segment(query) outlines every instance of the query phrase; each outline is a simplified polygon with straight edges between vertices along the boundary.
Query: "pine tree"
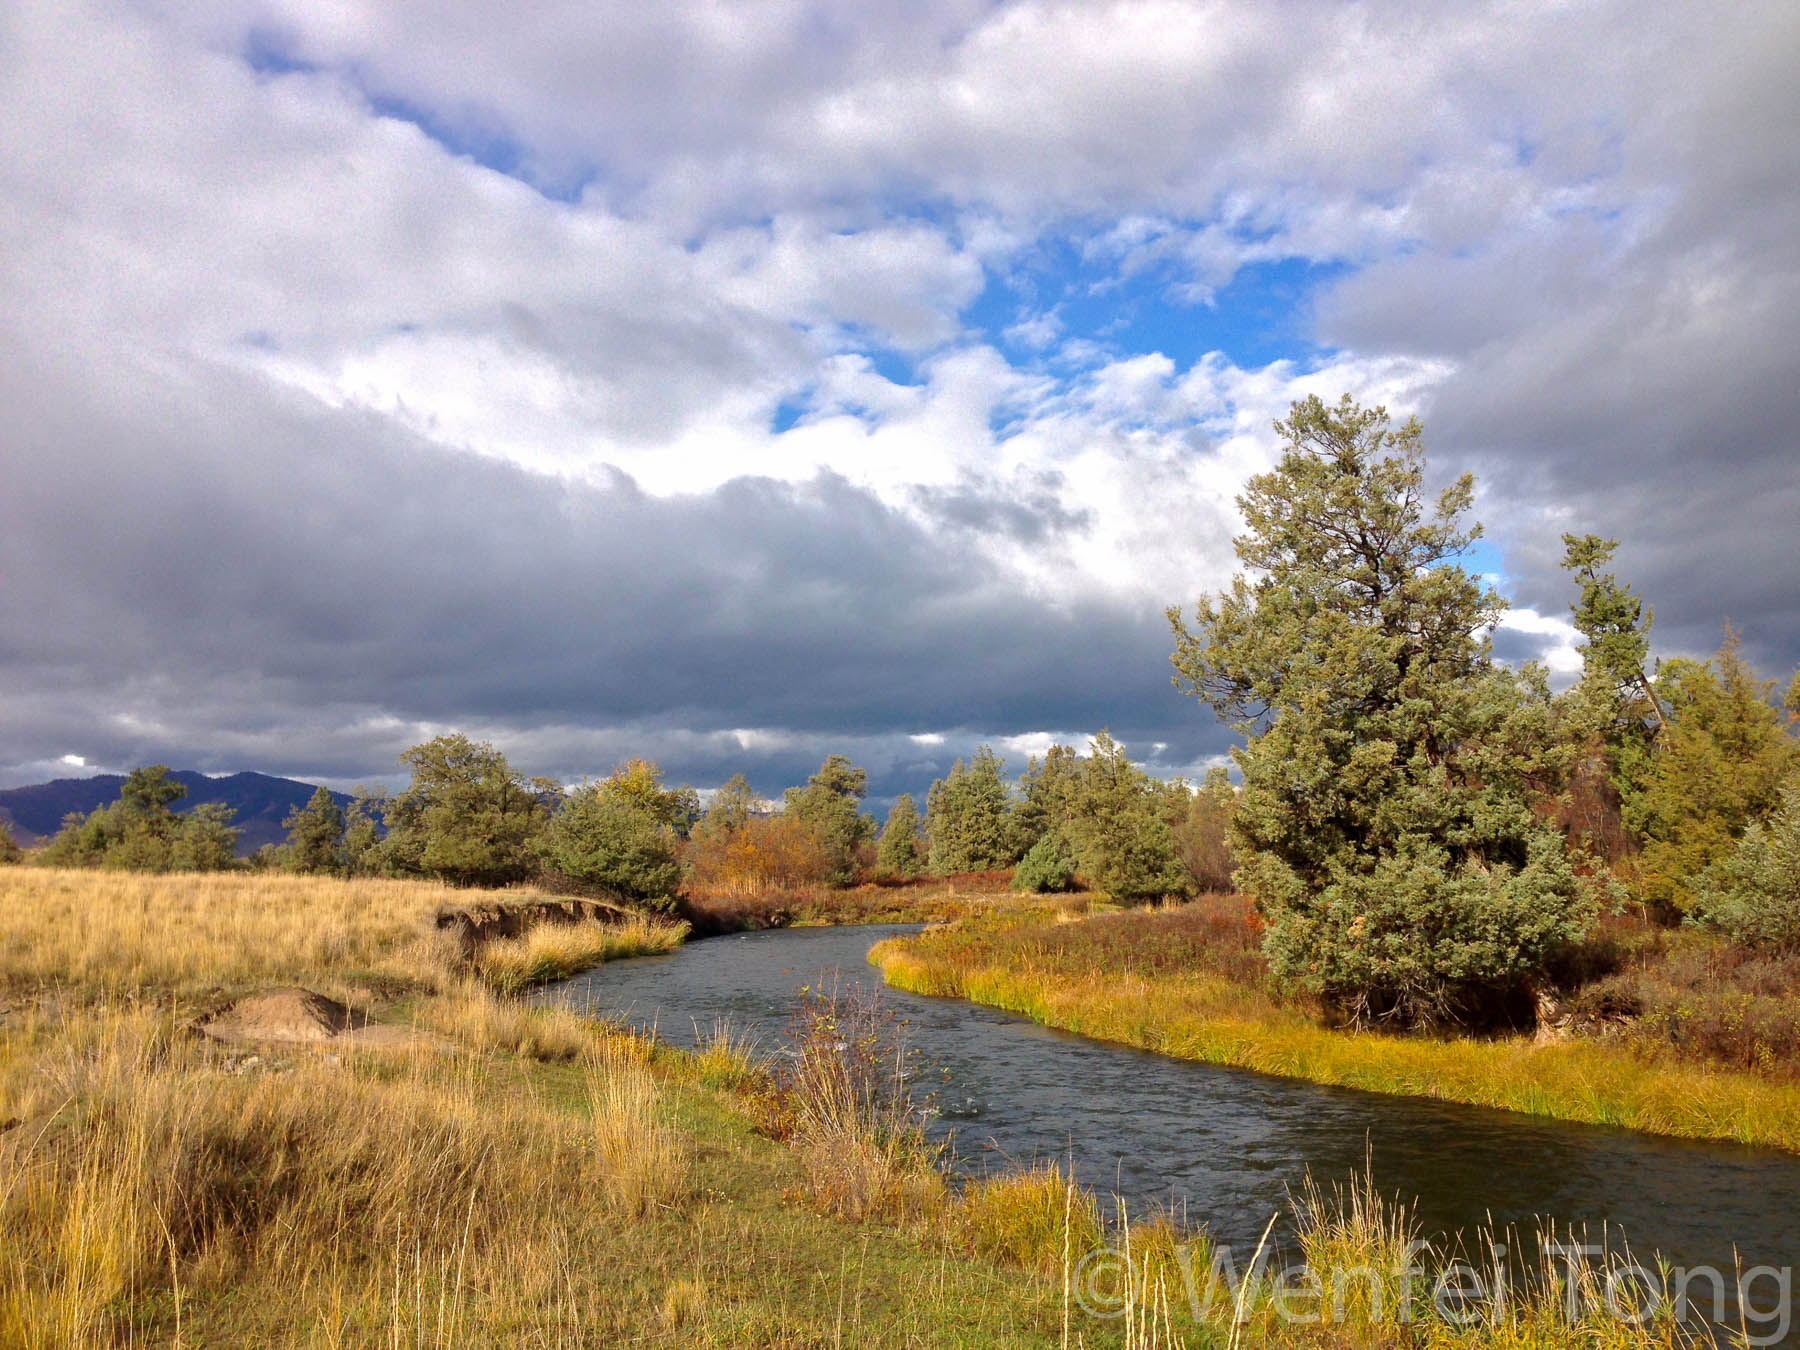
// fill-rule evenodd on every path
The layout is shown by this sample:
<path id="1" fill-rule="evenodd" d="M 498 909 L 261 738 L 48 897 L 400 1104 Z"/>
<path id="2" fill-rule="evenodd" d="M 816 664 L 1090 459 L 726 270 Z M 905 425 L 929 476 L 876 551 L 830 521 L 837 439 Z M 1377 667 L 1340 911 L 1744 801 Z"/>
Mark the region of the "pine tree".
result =
<path id="1" fill-rule="evenodd" d="M 1551 755 L 1548 693 L 1539 670 L 1516 674 L 1494 664 L 1487 634 L 1504 603 L 1455 562 L 1480 532 L 1459 526 L 1475 490 L 1467 474 L 1440 494 L 1429 516 L 1424 501 L 1423 431 L 1415 420 L 1395 430 L 1382 408 L 1362 409 L 1346 396 L 1334 409 L 1314 397 L 1297 403 L 1276 430 L 1288 443 L 1276 470 L 1253 478 L 1238 501 L 1250 528 L 1234 542 L 1243 570 L 1224 594 L 1201 600 L 1192 630 L 1174 608 L 1176 684 L 1204 700 L 1249 737 L 1236 756 L 1244 781 L 1232 822 L 1242 884 L 1267 919 L 1265 945 L 1276 973 L 1315 993 L 1353 1021 L 1384 1018 L 1418 1024 L 1478 1015 L 1540 974 L 1555 948 L 1587 931 L 1595 906 L 1570 865 L 1562 839 L 1532 812 L 1533 778 Z"/>

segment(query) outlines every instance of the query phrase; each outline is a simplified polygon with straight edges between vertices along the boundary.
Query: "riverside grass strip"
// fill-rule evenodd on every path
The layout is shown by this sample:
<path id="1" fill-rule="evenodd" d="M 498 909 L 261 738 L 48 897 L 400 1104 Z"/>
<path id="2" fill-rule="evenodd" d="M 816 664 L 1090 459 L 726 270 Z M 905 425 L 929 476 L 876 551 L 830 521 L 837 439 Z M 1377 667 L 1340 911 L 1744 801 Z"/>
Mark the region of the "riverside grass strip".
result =
<path id="1" fill-rule="evenodd" d="M 879 942 L 868 957 L 889 985 L 912 993 L 963 998 L 1026 1016 L 1044 1026 L 1179 1058 L 1390 1095 L 1418 1096 L 1677 1137 L 1723 1140 L 1800 1152 L 1800 1086 L 1735 1071 L 1671 1062 L 1605 1042 L 1584 1041 L 1539 1045 L 1524 1037 L 1444 1039 L 1339 1030 L 1320 1026 L 1299 1010 L 1272 1002 L 1263 989 L 1207 971 L 1159 970 L 1147 975 L 1126 970 L 1077 969 L 1049 945 L 1033 942 L 1033 932 L 1053 933 L 1051 915 L 967 919 L 923 934 Z M 1102 925 L 1115 916 L 1099 915 L 1078 922 Z"/>

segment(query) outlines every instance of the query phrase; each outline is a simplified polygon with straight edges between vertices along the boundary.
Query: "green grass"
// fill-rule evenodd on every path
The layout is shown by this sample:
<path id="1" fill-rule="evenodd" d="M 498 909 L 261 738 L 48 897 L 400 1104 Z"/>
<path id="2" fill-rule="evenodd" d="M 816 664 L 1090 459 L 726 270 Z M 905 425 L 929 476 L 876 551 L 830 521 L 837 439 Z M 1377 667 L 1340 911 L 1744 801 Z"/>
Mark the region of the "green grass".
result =
<path id="1" fill-rule="evenodd" d="M 869 956 L 890 985 L 916 993 L 960 997 L 1028 1016 L 1043 1025 L 1177 1057 L 1387 1094 L 1421 1096 L 1675 1136 L 1722 1139 L 1800 1151 L 1800 1083 L 1676 1060 L 1649 1047 L 1581 1040 L 1540 1046 L 1527 1037 L 1441 1039 L 1338 1030 L 1323 1025 L 1307 1010 L 1272 998 L 1241 916 L 1204 903 L 1161 911 L 1103 914 L 1072 922 L 1045 912 L 988 916 L 877 944 Z"/>

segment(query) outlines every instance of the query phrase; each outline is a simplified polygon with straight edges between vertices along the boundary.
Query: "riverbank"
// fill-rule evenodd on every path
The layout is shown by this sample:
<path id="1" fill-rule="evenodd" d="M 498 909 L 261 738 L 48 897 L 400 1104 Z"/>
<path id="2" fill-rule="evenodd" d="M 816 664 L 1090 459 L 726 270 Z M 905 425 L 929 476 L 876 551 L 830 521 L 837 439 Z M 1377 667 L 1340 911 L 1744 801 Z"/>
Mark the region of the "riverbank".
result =
<path id="1" fill-rule="evenodd" d="M 1420 1096 L 1673 1136 L 1726 1140 L 1800 1152 L 1800 1083 L 1683 1062 L 1607 1039 L 1538 1044 L 1529 1037 L 1449 1040 L 1338 1030 L 1323 1026 L 1309 1012 L 1270 997 L 1252 930 L 1230 905 L 1201 903 L 1172 909 L 1077 916 L 1063 908 L 987 915 L 876 945 L 869 958 L 890 985 L 910 992 L 966 999 L 1030 1017 L 1041 1025 L 1180 1058 L 1386 1094 Z"/>
<path id="2" fill-rule="evenodd" d="M 231 875 L 175 877 L 4 867 L 0 884 L 0 1344 L 57 1347 L 605 1344 L 771 1346 L 962 1344 L 1013 1348 L 1056 1344 L 1063 1313 L 1059 1282 L 965 1250 L 927 1223 L 838 1218 L 813 1206 L 806 1160 L 770 1129 L 762 1079 L 739 1046 L 684 1054 L 556 1009 L 528 1007 L 503 992 L 580 961 L 666 949 L 679 931 L 658 923 L 546 926 L 463 959 L 431 922 L 439 909 L 469 902 L 472 893 L 417 883 Z M 343 1026 L 267 1024 L 227 1040 L 198 1032 L 247 995 L 303 989 L 348 1011 Z"/>
<path id="3" fill-rule="evenodd" d="M 1009 890 L 1010 872 L 870 881 L 842 888 L 818 886 L 743 894 L 698 889 L 680 896 L 675 911 L 700 936 L 775 928 L 909 923 L 936 924 L 981 914 L 993 908 L 1019 909 L 1028 903 Z"/>
<path id="4" fill-rule="evenodd" d="M 116 1346 L 742 1346 L 1197 1347 L 1225 1342 L 1234 1305 L 1245 1310 L 1240 1345 L 1368 1345 L 1414 1335 L 1406 1313 L 1426 1318 L 1434 1345 L 1680 1345 L 1668 1322 L 1635 1331 L 1589 1310 L 1569 1326 L 1552 1299 L 1519 1300 L 1506 1320 L 1459 1330 L 1430 1315 L 1430 1281 L 1374 1310 L 1357 1303 L 1330 1329 L 1297 1326 L 1318 1312 L 1268 1280 L 1245 1287 L 1238 1305 L 1206 1278 L 1212 1252 L 1204 1238 L 1152 1220 L 1126 1233 L 1101 1229 L 1096 1200 L 1045 1169 L 956 1184 L 917 1133 L 915 1105 L 880 1086 L 893 1063 L 877 1021 L 815 994 L 785 1071 L 767 1069 L 726 1036 L 691 1051 L 509 996 L 433 923 L 436 910 L 472 895 L 417 883 L 227 876 L 158 876 L 2 868 L 0 885 L 0 1344 L 92 1348 Z M 1296 1216 L 1301 1241 L 1323 1276 L 1371 1261 L 1404 1272 L 1411 1232 L 1365 1188 Z M 292 1024 L 212 1015 L 251 1003 L 312 1009 L 316 1018 Z M 1079 1288 L 1076 1263 L 1098 1249 L 1111 1282 Z M 1190 1271 L 1209 1302 L 1186 1305 Z"/>

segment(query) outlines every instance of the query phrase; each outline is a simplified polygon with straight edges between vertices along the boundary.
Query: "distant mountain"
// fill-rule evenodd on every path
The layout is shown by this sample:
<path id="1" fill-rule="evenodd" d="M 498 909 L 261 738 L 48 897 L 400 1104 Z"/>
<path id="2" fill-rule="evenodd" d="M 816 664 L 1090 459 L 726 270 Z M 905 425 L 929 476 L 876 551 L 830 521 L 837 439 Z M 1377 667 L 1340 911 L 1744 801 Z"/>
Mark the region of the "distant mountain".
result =
<path id="1" fill-rule="evenodd" d="M 194 771 L 180 770 L 169 776 L 187 786 L 188 793 L 175 806 L 183 812 L 203 803 L 220 802 L 236 811 L 234 823 L 240 830 L 239 853 L 247 855 L 263 844 L 284 842 L 286 833 L 281 823 L 292 809 L 305 804 L 317 788 L 313 784 L 251 772 L 213 777 Z M 102 805 L 117 800 L 126 778 L 117 774 L 62 780 L 0 791 L 0 814 L 19 843 L 28 847 L 58 832 L 64 816 L 74 811 L 85 814 Z M 340 805 L 348 806 L 351 796 L 333 792 Z"/>

